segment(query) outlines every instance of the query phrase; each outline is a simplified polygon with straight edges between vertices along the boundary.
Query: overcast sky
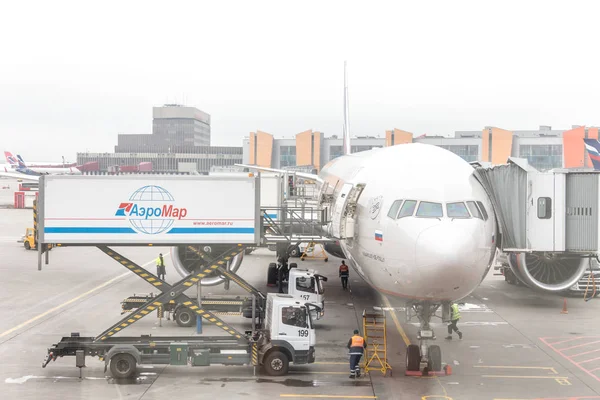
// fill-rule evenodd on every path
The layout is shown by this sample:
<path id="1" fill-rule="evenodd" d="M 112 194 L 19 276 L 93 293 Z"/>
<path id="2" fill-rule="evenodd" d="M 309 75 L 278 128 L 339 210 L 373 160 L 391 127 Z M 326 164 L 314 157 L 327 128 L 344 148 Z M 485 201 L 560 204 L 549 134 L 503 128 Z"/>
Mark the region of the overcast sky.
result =
<path id="1" fill-rule="evenodd" d="M 64 1 L 4 2 L 0 14 L 0 146 L 31 160 L 60 160 L 61 154 L 73 160 L 77 151 L 112 152 L 119 133 L 151 133 L 152 107 L 168 102 L 186 103 L 208 112 L 212 118 L 212 144 L 241 146 L 243 136 L 258 129 L 286 138 L 307 129 L 321 130 L 328 136 L 342 133 L 343 61 L 348 60 L 350 101 L 350 127 L 352 135 L 382 135 L 393 127 L 419 133 L 450 135 L 456 130 L 480 130 L 488 124 L 509 129 L 536 129 L 540 124 L 563 130 L 575 124 L 600 126 L 598 40 L 600 36 L 599 7 L 592 1 L 372 1 L 351 2 L 317 1 L 189 1 Z"/>

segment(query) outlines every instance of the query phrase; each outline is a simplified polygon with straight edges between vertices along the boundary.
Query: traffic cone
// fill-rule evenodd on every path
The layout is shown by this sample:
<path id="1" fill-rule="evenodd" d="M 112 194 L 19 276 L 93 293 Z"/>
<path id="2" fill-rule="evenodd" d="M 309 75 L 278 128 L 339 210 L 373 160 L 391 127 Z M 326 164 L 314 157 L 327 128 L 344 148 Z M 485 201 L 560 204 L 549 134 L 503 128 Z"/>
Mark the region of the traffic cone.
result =
<path id="1" fill-rule="evenodd" d="M 563 308 L 561 312 L 561 314 L 568 314 L 567 306 L 567 302 L 566 298 L 564 298 L 563 307 Z"/>

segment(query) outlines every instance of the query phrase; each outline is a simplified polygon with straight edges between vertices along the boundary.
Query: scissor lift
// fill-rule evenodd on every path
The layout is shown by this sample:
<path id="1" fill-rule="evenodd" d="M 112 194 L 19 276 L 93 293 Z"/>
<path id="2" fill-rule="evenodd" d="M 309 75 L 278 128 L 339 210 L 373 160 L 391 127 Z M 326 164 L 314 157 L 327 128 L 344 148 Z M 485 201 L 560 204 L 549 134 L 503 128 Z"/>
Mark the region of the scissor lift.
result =
<path id="1" fill-rule="evenodd" d="M 87 356 L 99 356 L 105 363 L 105 368 L 110 364 L 111 374 L 117 378 L 126 378 L 135 374 L 137 364 L 178 364 L 185 365 L 190 359 L 191 365 L 198 366 L 220 363 L 230 365 L 252 364 L 257 367 L 265 353 L 277 347 L 261 331 L 254 329 L 253 317 L 253 330 L 242 333 L 205 308 L 198 305 L 197 301 L 184 294 L 186 290 L 213 272 L 219 272 L 251 292 L 254 298 L 264 295 L 255 289 L 242 278 L 226 269 L 227 261 L 245 249 L 243 245 L 235 245 L 219 256 L 212 259 L 200 250 L 195 250 L 207 264 L 198 267 L 189 275 L 173 285 L 169 284 L 134 262 L 106 246 L 97 246 L 100 250 L 159 290 L 161 294 L 151 298 L 138 308 L 95 337 L 80 337 L 77 332 L 68 337 L 63 337 L 61 341 L 50 348 L 42 366 L 46 367 L 49 362 L 64 356 L 76 356 L 80 360 Z M 199 316 L 225 331 L 231 336 L 219 337 L 185 336 L 171 337 L 153 337 L 146 335 L 135 337 L 118 336 L 122 331 L 156 310 L 160 312 L 171 300 L 182 304 Z M 291 359 L 301 363 L 300 359 Z M 174 359 L 177 355 L 180 359 Z"/>

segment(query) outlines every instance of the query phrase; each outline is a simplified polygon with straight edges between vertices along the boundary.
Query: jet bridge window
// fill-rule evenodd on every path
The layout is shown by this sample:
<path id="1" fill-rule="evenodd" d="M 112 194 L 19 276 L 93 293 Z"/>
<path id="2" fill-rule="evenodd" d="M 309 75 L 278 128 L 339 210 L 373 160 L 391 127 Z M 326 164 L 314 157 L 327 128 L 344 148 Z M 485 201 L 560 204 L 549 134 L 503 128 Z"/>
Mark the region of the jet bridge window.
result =
<path id="1" fill-rule="evenodd" d="M 403 201 L 404 200 L 397 200 L 395 201 L 394 201 L 387 215 L 389 217 L 395 220 L 398 213 L 398 211 Z"/>
<path id="2" fill-rule="evenodd" d="M 402 206 L 399 213 L 398 218 L 406 217 L 408 216 L 412 216 L 414 212 L 417 202 L 418 201 L 412 200 L 406 200 Z"/>
<path id="3" fill-rule="evenodd" d="M 440 218 L 443 216 L 442 205 L 441 203 L 437 203 L 421 201 L 418 208 L 416 215 L 417 217 L 421 217 Z"/>
<path id="4" fill-rule="evenodd" d="M 466 203 L 469 210 L 471 214 L 474 218 L 483 219 L 483 217 L 479 209 L 478 210 L 477 204 L 473 201 L 467 201 Z"/>
<path id="5" fill-rule="evenodd" d="M 446 207 L 447 209 L 447 214 L 449 218 L 470 218 L 470 216 L 469 212 L 467 208 L 463 202 L 456 202 L 454 203 L 447 203 Z"/>
<path id="6" fill-rule="evenodd" d="M 306 317 L 306 313 L 304 307 L 297 307 L 290 306 L 282 308 L 282 317 L 281 319 L 283 324 L 298 327 L 304 328 L 308 328 L 307 320 Z"/>
<path id="7" fill-rule="evenodd" d="M 312 277 L 309 279 L 305 277 L 298 277 L 296 280 L 296 289 L 300 291 L 312 293 L 316 292 L 315 291 L 315 279 Z"/>

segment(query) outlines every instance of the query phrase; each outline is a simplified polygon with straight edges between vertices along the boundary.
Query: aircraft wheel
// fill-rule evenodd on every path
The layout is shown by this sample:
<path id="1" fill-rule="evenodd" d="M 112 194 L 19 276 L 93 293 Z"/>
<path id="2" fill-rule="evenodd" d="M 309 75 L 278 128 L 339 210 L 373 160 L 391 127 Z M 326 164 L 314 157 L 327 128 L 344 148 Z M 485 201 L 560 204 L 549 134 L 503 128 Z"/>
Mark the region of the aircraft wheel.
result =
<path id="1" fill-rule="evenodd" d="M 406 367 L 407 371 L 419 371 L 420 363 L 420 351 L 419 346 L 412 344 L 407 347 L 406 356 Z"/>
<path id="2" fill-rule="evenodd" d="M 442 361 L 441 350 L 439 346 L 437 345 L 431 345 L 429 348 L 430 370 L 435 371 L 441 371 L 442 367 Z"/>

